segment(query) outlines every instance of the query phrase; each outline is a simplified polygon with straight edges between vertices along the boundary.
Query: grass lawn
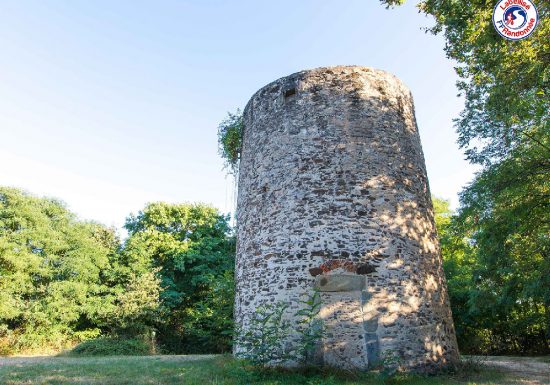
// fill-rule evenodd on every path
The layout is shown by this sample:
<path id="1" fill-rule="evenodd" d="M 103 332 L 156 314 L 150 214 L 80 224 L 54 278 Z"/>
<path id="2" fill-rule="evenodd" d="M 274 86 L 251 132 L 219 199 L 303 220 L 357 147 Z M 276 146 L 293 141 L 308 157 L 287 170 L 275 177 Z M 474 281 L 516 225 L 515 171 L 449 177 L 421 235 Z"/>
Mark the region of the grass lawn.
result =
<path id="1" fill-rule="evenodd" d="M 421 385 L 456 385 L 460 384 L 479 385 L 497 385 L 518 383 L 495 370 L 483 368 L 475 373 L 429 377 L 412 376 L 396 378 L 386 382 L 376 374 L 360 374 L 354 375 L 342 372 L 310 372 L 264 371 L 260 372 L 247 370 L 229 357 L 213 357 L 209 358 L 176 356 L 145 356 L 141 357 L 55 357 L 42 359 L 0 360 L 0 384 L 5 385 L 129 385 L 160 384 L 164 385 L 187 384 L 191 385 L 230 384 L 252 384 L 279 385 L 294 384 L 315 385 L 344 384 L 348 385 L 357 384 L 373 385 L 378 384 Z"/>

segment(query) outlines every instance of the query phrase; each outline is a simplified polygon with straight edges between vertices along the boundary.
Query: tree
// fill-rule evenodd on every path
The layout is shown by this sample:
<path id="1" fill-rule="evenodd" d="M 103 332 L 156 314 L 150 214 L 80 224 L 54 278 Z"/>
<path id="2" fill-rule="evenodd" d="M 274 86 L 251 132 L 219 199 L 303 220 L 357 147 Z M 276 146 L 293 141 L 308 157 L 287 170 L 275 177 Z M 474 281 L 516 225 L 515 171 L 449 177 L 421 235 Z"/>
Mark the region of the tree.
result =
<path id="1" fill-rule="evenodd" d="M 475 286 L 469 302 L 471 314 L 475 316 L 480 326 L 491 341 L 491 351 L 502 353 L 550 353 L 550 181 L 542 159 L 531 155 L 534 150 L 544 151 L 541 147 L 516 148 L 507 159 L 484 170 L 461 194 L 462 207 L 456 219 L 457 230 L 470 237 L 476 262 L 474 273 Z"/>
<path id="2" fill-rule="evenodd" d="M 484 168 L 461 194 L 461 209 L 450 225 L 460 252 L 452 257 L 464 280 L 463 288 L 471 274 L 471 290 L 459 294 L 460 286 L 452 288 L 453 278 L 449 282 L 453 311 L 460 304 L 458 317 L 465 317 L 457 324 L 457 330 L 464 325 L 464 339 L 473 341 L 472 335 L 481 340 L 478 345 L 490 352 L 549 352 L 550 326 L 549 240 L 550 184 L 550 127 L 549 123 L 550 93 L 550 25 L 547 21 L 550 10 L 550 3 L 540 1 L 537 5 L 540 21 L 532 35 L 522 41 L 507 41 L 494 30 L 491 19 L 494 4 L 479 0 L 467 2 L 442 0 L 423 0 L 418 3 L 419 10 L 434 17 L 435 25 L 427 30 L 435 34 L 443 32 L 446 42 L 445 53 L 458 64 L 455 68 L 459 78 L 457 86 L 465 99 L 465 106 L 459 118 L 455 121 L 461 147 L 471 162 L 481 164 Z M 403 4 L 402 0 L 381 1 L 389 6 Z M 447 262 L 447 274 L 458 278 L 452 266 Z"/>
<path id="3" fill-rule="evenodd" d="M 163 321 L 157 324 L 159 332 L 158 339 L 163 349 L 175 352 L 200 352 L 227 351 L 229 347 L 232 321 L 232 301 L 233 295 L 232 274 L 234 267 L 234 240 L 231 234 L 227 216 L 222 215 L 214 208 L 200 204 L 179 204 L 153 203 L 148 205 L 135 216 L 129 216 L 125 226 L 129 234 L 124 250 L 123 256 L 144 270 L 157 269 L 162 288 L 160 295 L 162 305 L 165 310 Z"/>
<path id="4" fill-rule="evenodd" d="M 0 188 L 0 327 L 6 344 L 13 339 L 12 349 L 30 349 L 50 345 L 59 347 L 71 341 L 75 341 L 100 333 L 95 323 L 109 307 L 103 302 L 110 290 L 102 281 L 102 272 L 109 268 L 109 257 L 114 251 L 109 243 L 99 239 L 99 234 L 112 236 L 112 231 L 97 224 L 78 221 L 58 200 L 34 197 L 12 188 Z"/>
<path id="5" fill-rule="evenodd" d="M 459 347 L 462 352 L 480 352 L 479 348 L 483 348 L 484 344 L 477 335 L 478 327 L 470 311 L 470 298 L 475 286 L 473 278 L 476 267 L 476 259 L 468 239 L 461 230 L 457 229 L 455 213 L 450 209 L 448 201 L 436 197 L 432 197 L 434 207 L 435 219 L 443 261 L 443 266 L 446 277 L 454 323 Z"/>
<path id="6" fill-rule="evenodd" d="M 507 158 L 514 149 L 523 146 L 538 146 L 544 148 L 547 156 L 550 148 L 548 112 L 550 108 L 550 39 L 550 24 L 546 20 L 550 12 L 549 2 L 537 1 L 540 23 L 529 38 L 519 41 L 510 41 L 503 38 L 495 31 L 491 19 L 494 3 L 480 0 L 466 2 L 453 0 L 422 0 L 417 5 L 420 11 L 434 17 L 435 25 L 427 30 L 435 34 L 443 33 L 446 41 L 445 50 L 448 57 L 457 63 L 455 70 L 459 77 L 457 87 L 465 98 L 465 107 L 456 123 L 460 145 L 465 151 L 467 158 L 473 162 L 488 165 Z M 404 0 L 382 0 L 387 6 L 401 5 Z"/>
<path id="7" fill-rule="evenodd" d="M 59 200 L 35 197 L 16 189 L 0 187 L 0 354 L 43 348 L 58 349 L 71 346 L 75 343 L 102 335 L 140 337 L 148 335 L 152 329 L 158 309 L 160 285 L 153 271 L 143 269 L 138 263 L 122 256 L 120 242 L 114 230 L 97 223 L 80 221 Z"/>
<path id="8" fill-rule="evenodd" d="M 456 215 L 448 209 L 448 202 L 434 198 L 436 223 L 440 240 L 452 311 L 460 349 L 465 353 L 514 354 L 520 353 L 545 354 L 550 349 L 547 331 L 549 321 L 547 304 L 550 285 L 550 266 L 548 257 L 549 211 L 542 207 L 532 207 L 528 211 L 516 204 L 528 200 L 519 198 L 494 202 L 489 186 L 505 183 L 511 191 L 510 197 L 520 195 L 515 186 L 502 179 L 502 175 L 487 174 L 488 181 L 472 186 L 463 193 L 463 200 L 473 200 Z M 488 205 L 487 199 L 491 200 L 490 204 L 499 208 L 499 215 L 495 216 L 478 209 Z M 532 222 L 529 226 L 515 229 L 518 224 Z M 531 192 L 524 192 L 530 195 L 537 195 Z M 520 216 L 531 215 L 529 219 Z"/>

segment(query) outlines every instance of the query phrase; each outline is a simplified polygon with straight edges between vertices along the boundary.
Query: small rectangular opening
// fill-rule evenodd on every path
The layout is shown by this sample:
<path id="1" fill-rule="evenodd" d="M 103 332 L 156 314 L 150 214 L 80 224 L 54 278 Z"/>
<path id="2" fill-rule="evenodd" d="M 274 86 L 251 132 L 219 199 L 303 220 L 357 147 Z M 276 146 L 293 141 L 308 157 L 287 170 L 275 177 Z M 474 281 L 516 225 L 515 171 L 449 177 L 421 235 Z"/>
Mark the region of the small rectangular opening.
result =
<path id="1" fill-rule="evenodd" d="M 295 88 L 291 88 L 284 91 L 284 98 L 286 99 L 295 95 L 296 94 L 296 90 Z"/>

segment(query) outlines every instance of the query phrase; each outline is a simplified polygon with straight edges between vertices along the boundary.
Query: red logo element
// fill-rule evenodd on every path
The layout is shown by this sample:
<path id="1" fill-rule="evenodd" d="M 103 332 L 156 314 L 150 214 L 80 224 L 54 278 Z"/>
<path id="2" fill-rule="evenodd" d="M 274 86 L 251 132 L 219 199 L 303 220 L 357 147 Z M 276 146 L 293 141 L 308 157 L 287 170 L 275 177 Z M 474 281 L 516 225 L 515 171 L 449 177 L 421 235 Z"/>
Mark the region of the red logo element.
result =
<path id="1" fill-rule="evenodd" d="M 537 10 L 532 0 L 499 0 L 495 6 L 493 11 L 492 20 L 496 31 L 503 37 L 509 40 L 521 40 L 526 38 L 532 34 L 538 24 L 539 18 Z"/>

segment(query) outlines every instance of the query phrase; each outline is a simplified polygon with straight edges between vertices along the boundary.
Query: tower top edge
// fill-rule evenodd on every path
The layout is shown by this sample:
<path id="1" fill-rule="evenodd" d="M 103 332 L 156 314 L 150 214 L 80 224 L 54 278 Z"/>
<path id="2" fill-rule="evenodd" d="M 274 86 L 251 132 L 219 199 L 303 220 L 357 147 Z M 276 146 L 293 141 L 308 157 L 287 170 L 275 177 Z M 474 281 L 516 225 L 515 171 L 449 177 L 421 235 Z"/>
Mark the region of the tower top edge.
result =
<path id="1" fill-rule="evenodd" d="M 264 91 L 278 86 L 281 87 L 289 87 L 301 80 L 318 76 L 322 77 L 323 75 L 332 76 L 337 78 L 347 76 L 356 73 L 366 75 L 368 74 L 378 78 L 388 80 L 399 85 L 404 91 L 410 94 L 411 93 L 409 87 L 403 83 L 403 81 L 393 74 L 387 71 L 371 67 L 358 65 L 337 65 L 333 66 L 326 66 L 303 70 L 279 78 L 267 84 L 260 88 L 252 95 L 244 109 L 246 111 L 249 107 L 250 103 Z"/>

